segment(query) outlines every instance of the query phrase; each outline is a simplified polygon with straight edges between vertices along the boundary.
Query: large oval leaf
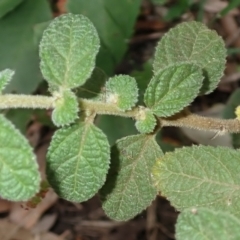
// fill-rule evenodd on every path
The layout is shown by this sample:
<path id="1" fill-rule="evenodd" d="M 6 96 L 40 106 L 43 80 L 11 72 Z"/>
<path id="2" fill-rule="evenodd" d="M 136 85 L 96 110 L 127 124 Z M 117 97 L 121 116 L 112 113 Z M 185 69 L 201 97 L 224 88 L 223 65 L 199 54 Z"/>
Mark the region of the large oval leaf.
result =
<path id="1" fill-rule="evenodd" d="M 96 31 L 92 23 L 85 17 L 81 15 L 75 15 L 70 13 L 56 18 L 52 21 L 46 30 L 44 31 L 40 46 L 41 70 L 44 77 L 52 87 L 62 86 L 64 88 L 74 88 L 83 85 L 91 73 L 95 65 L 95 58 L 99 48 L 99 39 Z"/>
<path id="2" fill-rule="evenodd" d="M 54 135 L 47 156 L 47 174 L 49 182 L 59 196 L 69 201 L 80 202 L 84 201 L 90 198 L 101 188 L 105 181 L 107 172 L 109 167 L 110 149 L 107 139 L 103 132 L 91 123 L 80 123 L 67 128 L 59 129 Z"/>
<path id="3" fill-rule="evenodd" d="M 240 151 L 222 147 L 194 146 L 195 147 L 190 147 L 179 149 L 172 153 L 167 153 L 164 157 L 159 159 L 154 167 L 153 174 L 154 181 L 159 191 L 170 200 L 171 204 L 179 210 L 197 207 L 204 206 L 218 210 L 226 210 L 240 217 Z"/>
<path id="4" fill-rule="evenodd" d="M 157 158 L 161 157 L 163 154 L 152 135 L 136 135 L 134 136 L 130 136 L 120 139 L 113 148 L 110 171 L 108 175 L 106 183 L 100 192 L 103 204 L 103 209 L 110 218 L 121 221 L 132 218 L 143 210 L 148 206 L 149 206 L 156 196 L 157 192 L 152 183 L 150 175 L 152 167 Z"/>
<path id="5" fill-rule="evenodd" d="M 26 139 L 10 122 L 1 115 L 0 116 L 0 178 L 0 196 L 3 198 L 14 201 L 24 201 L 28 200 L 32 197 L 39 191 L 40 181 L 40 176 L 37 165 L 35 157 L 31 148 Z"/>
<path id="6" fill-rule="evenodd" d="M 227 212 L 223 211 L 215 211 L 205 208 L 201 208 L 199 209 L 194 209 L 185 211 L 179 215 L 176 227 L 176 239 L 181 240 L 190 240 L 194 239 L 201 240 L 240 240 L 240 221 L 235 217 Z"/>
<path id="7" fill-rule="evenodd" d="M 155 76 L 151 80 L 144 96 L 144 100 L 147 106 L 151 109 L 153 113 L 160 117 L 165 117 L 170 116 L 178 112 L 191 103 L 197 96 L 202 85 L 203 77 L 202 72 L 200 68 L 192 64 L 183 64 L 170 66 L 165 69 L 161 71 Z"/>
<path id="8" fill-rule="evenodd" d="M 222 77 L 225 66 L 226 51 L 224 42 L 222 38 L 218 36 L 216 32 L 209 29 L 202 23 L 192 21 L 194 22 L 187 22 L 180 24 L 176 27 L 171 29 L 161 40 L 158 45 L 156 49 L 154 64 L 153 63 L 154 70 L 154 74 L 158 76 L 158 72 L 170 65 L 173 65 L 179 63 L 190 63 L 194 64 L 198 66 L 202 69 L 205 77 L 203 86 L 201 90 L 201 94 L 208 93 L 212 92 L 216 87 Z"/>

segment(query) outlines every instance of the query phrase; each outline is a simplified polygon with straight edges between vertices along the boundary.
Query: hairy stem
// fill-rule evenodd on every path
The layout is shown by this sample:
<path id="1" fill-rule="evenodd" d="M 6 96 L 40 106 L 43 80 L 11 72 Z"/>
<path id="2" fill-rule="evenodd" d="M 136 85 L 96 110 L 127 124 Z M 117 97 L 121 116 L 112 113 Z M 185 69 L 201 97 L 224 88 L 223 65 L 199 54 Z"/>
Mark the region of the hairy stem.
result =
<path id="1" fill-rule="evenodd" d="M 123 111 L 113 104 L 102 102 L 93 101 L 84 99 L 80 99 L 79 103 L 81 111 L 82 110 L 87 110 L 95 112 L 98 114 L 107 115 L 113 115 L 125 117 L 130 117 L 135 118 L 139 111 L 139 109 L 140 108 L 136 107 L 131 110 L 127 111 Z"/>
<path id="2" fill-rule="evenodd" d="M 201 130 L 223 133 L 227 132 L 232 133 L 240 133 L 240 120 L 236 119 L 232 119 L 228 120 L 220 119 L 205 117 L 190 113 L 185 110 L 171 117 L 167 118 L 159 118 L 159 123 L 161 127 L 168 127 L 170 126 L 191 128 Z M 53 109 L 55 106 L 55 98 L 46 96 L 23 95 L 9 94 L 0 95 L 0 109 L 21 108 L 32 108 Z M 127 117 L 136 118 L 140 111 L 140 107 L 136 107 L 131 110 L 127 111 L 123 111 L 117 107 L 113 104 L 109 104 L 102 102 L 93 101 L 84 99 L 79 99 L 80 110 L 84 111 L 93 112 L 97 114 L 112 115 Z"/>
<path id="3" fill-rule="evenodd" d="M 31 108 L 35 109 L 38 108 L 49 109 L 54 108 L 54 98 L 52 97 L 32 95 L 24 95 L 10 94 L 6 94 L 4 95 L 0 95 L 0 109 L 20 108 Z"/>
<path id="4" fill-rule="evenodd" d="M 180 113 L 168 118 L 161 118 L 159 119 L 161 127 L 167 127 L 171 126 L 180 127 L 185 127 L 190 128 L 207 131 L 211 131 L 221 133 L 223 134 L 227 132 L 232 133 L 239 133 L 240 131 L 240 121 L 237 119 L 229 119 L 229 120 L 213 118 L 200 116 L 196 114 L 193 114 L 189 112 L 188 113 L 184 112 Z"/>

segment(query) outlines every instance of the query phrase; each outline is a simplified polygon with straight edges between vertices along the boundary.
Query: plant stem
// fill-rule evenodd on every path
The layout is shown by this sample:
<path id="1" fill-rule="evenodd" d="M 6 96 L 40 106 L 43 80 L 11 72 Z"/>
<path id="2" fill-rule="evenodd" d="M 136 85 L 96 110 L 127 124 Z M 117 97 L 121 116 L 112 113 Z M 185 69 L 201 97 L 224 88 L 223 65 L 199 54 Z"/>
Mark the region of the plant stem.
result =
<path id="1" fill-rule="evenodd" d="M 159 122 L 160 122 L 160 126 L 165 127 L 173 126 L 176 127 L 184 127 L 208 131 L 223 133 L 227 132 L 232 133 L 240 133 L 240 121 L 237 119 L 231 119 L 229 120 L 212 118 L 200 116 L 196 114 L 193 114 L 185 110 L 171 117 L 167 118 L 158 118 Z M 83 110 L 88 109 L 100 114 L 115 115 L 125 117 L 130 117 L 135 118 L 139 112 L 139 108 L 137 107 L 132 110 L 124 112 L 122 111 L 114 105 L 101 102 L 97 102 L 86 100 L 80 99 L 80 108 Z"/>
<path id="2" fill-rule="evenodd" d="M 227 120 L 205 117 L 190 113 L 185 110 L 171 117 L 165 118 L 158 118 L 161 127 L 167 127 L 171 126 L 178 127 L 184 127 L 196 129 L 201 130 L 223 133 L 227 132 L 232 133 L 240 133 L 240 121 L 237 119 L 231 119 Z M 0 95 L 0 109 L 21 108 L 32 108 L 53 109 L 55 106 L 55 98 L 46 96 L 23 95 L 11 94 L 6 94 L 4 95 Z M 102 102 L 94 101 L 83 99 L 79 99 L 79 103 L 81 111 L 91 111 L 97 114 L 113 115 L 118 116 L 136 118 L 139 113 L 140 107 L 136 107 L 131 110 L 127 111 L 123 111 L 113 104 L 109 104 Z"/>
<path id="3" fill-rule="evenodd" d="M 55 98 L 46 96 L 31 95 L 27 95 L 7 94 L 3 94 L 5 95 L 0 95 L 0 109 L 20 108 L 30 108 L 37 109 L 35 108 L 49 109 L 54 108 L 54 104 Z"/>
<path id="4" fill-rule="evenodd" d="M 128 111 L 124 111 L 118 108 L 116 105 L 108 103 L 95 101 L 88 100 L 84 99 L 81 99 L 79 100 L 80 110 L 89 110 L 95 112 L 96 112 L 96 114 L 108 115 L 112 115 L 126 117 L 130 117 L 135 118 L 139 111 L 139 108 L 137 107 L 133 108 L 133 109 Z"/>
<path id="5" fill-rule="evenodd" d="M 171 126 L 180 127 L 184 127 L 207 131 L 217 132 L 221 134 L 223 134 L 227 132 L 232 133 L 239 133 L 240 131 L 240 121 L 237 119 L 227 119 L 229 120 L 213 118 L 200 116 L 196 114 L 188 113 L 183 114 L 183 112 L 182 112 L 180 113 L 168 118 L 161 118 L 159 119 L 161 127 L 167 127 Z"/>

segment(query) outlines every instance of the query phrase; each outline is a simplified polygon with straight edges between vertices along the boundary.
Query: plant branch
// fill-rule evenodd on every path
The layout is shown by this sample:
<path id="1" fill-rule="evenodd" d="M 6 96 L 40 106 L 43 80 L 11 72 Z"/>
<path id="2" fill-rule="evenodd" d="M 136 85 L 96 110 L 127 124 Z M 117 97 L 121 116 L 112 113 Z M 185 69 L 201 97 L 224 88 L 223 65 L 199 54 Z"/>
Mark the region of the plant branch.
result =
<path id="1" fill-rule="evenodd" d="M 199 130 L 209 131 L 221 133 L 223 134 L 227 132 L 232 133 L 239 133 L 240 131 L 240 121 L 237 119 L 227 119 L 229 120 L 213 118 L 200 116 L 196 114 L 193 114 L 189 112 L 182 112 L 180 113 L 168 118 L 161 118 L 159 119 L 161 127 L 167 127 L 171 126 L 180 127 L 184 127 L 191 128 Z"/>
<path id="2" fill-rule="evenodd" d="M 84 99 L 81 99 L 79 100 L 80 110 L 84 110 L 96 112 L 96 114 L 108 115 L 112 115 L 126 117 L 130 117 L 135 118 L 137 115 L 139 111 L 139 107 L 136 107 L 131 110 L 127 111 L 124 111 L 118 108 L 116 105 L 108 103 L 95 101 L 88 100 Z"/>
<path id="3" fill-rule="evenodd" d="M 196 129 L 201 130 L 223 133 L 227 132 L 232 133 L 240 133 L 240 121 L 237 119 L 231 119 L 227 120 L 205 117 L 193 114 L 185 110 L 171 117 L 165 118 L 159 118 L 159 122 L 161 127 L 167 127 L 171 126 L 178 127 L 184 127 Z M 21 108 L 32 108 L 53 109 L 55 106 L 55 97 L 42 96 L 9 94 L 4 95 L 0 95 L 0 109 Z M 131 110 L 127 111 L 123 111 L 115 105 L 102 102 L 94 101 L 83 99 L 79 99 L 79 104 L 82 111 L 91 111 L 97 114 L 112 115 L 126 117 L 137 118 L 141 107 L 136 107 Z"/>
<path id="4" fill-rule="evenodd" d="M 0 95 L 0 109 L 20 108 L 31 108 L 35 109 L 37 108 L 50 109 L 54 108 L 54 104 L 55 98 L 46 96 L 32 95 L 27 95 L 7 94 L 3 94 L 5 95 Z"/>

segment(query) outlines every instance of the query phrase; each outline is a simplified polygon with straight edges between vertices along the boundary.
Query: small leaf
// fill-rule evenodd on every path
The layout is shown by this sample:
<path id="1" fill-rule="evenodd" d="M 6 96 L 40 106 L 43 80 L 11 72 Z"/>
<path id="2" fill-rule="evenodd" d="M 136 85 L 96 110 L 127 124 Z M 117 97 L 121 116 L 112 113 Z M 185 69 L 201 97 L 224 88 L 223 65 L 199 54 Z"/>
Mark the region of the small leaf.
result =
<path id="1" fill-rule="evenodd" d="M 136 121 L 135 125 L 137 129 L 140 133 L 149 133 L 153 131 L 157 123 L 156 119 L 151 110 L 143 108 L 144 109 L 140 109 L 137 117 L 137 121 Z"/>
<path id="2" fill-rule="evenodd" d="M 55 94 L 58 96 L 54 96 L 57 98 L 55 104 L 55 108 L 53 111 L 52 115 L 52 119 L 53 123 L 57 126 L 60 126 L 69 125 L 69 124 L 74 122 L 78 117 L 78 110 L 79 110 L 78 106 L 78 102 L 77 98 L 74 93 L 69 90 L 63 90 L 62 92 L 58 93 Z"/>
<path id="3" fill-rule="evenodd" d="M 190 240 L 194 239 L 201 240 L 215 240 L 213 239 L 220 240 L 240 240 L 240 221 L 235 217 L 227 212 L 223 211 L 215 211 L 205 208 L 200 208 L 198 209 L 186 210 L 180 214 L 177 222 L 176 229 L 176 239 L 181 240 Z"/>
<path id="4" fill-rule="evenodd" d="M 91 77 L 86 81 L 84 85 L 79 88 L 78 93 L 77 95 L 81 98 L 91 99 L 94 100 L 98 100 L 102 98 L 103 98 L 105 85 L 107 78 L 106 74 L 100 69 L 99 68 L 95 68 L 92 73 Z"/>
<path id="5" fill-rule="evenodd" d="M 14 71 L 13 71 L 9 69 L 6 69 L 0 72 L 0 92 L 1 94 L 7 84 L 10 82 L 14 74 Z"/>
<path id="6" fill-rule="evenodd" d="M 62 86 L 62 88 L 75 88 L 84 84 L 88 77 L 90 77 L 92 71 L 95 65 L 95 58 L 99 48 L 99 39 L 96 31 L 92 23 L 85 17 L 81 15 L 75 15 L 69 13 L 56 18 L 53 20 L 44 32 L 40 45 L 41 70 L 44 77 L 47 80 L 51 87 L 55 87 Z"/>
<path id="7" fill-rule="evenodd" d="M 152 79 L 149 84 L 144 97 L 144 100 L 146 104 L 157 116 L 161 117 L 165 117 L 170 116 L 178 112 L 191 103 L 197 96 L 202 85 L 203 76 L 202 75 L 201 69 L 194 65 L 185 63 L 185 64 L 170 66 L 163 70 L 158 72 L 158 74 L 154 77 Z"/>
<path id="8" fill-rule="evenodd" d="M 157 187 L 161 192 L 162 195 L 166 196 L 174 207 L 181 211 L 186 209 L 203 206 L 218 210 L 226 210 L 235 215 L 240 216 L 240 151 L 235 150 L 228 148 L 220 147 L 196 146 L 179 149 L 172 153 L 166 153 L 164 157 L 159 159 L 155 165 L 153 171 L 153 179 Z"/>
<path id="9" fill-rule="evenodd" d="M 22 2 L 24 1 L 22 0 L 1 0 L 0 5 L 0 18 L 1 18 L 6 14 L 11 11 L 16 7 Z"/>
<path id="10" fill-rule="evenodd" d="M 135 79 L 127 75 L 119 75 L 109 79 L 106 84 L 106 100 L 108 103 L 112 103 L 117 105 L 120 109 L 125 110 L 129 110 L 133 107 L 134 107 L 138 99 L 138 89 L 137 84 Z"/>
<path id="11" fill-rule="evenodd" d="M 63 128 L 55 132 L 50 148 L 47 155 L 47 174 L 49 183 L 60 197 L 70 201 L 79 202 L 85 201 L 92 197 L 102 186 L 104 184 L 109 166 L 110 152 L 109 145 L 106 137 L 100 129 L 90 123 L 79 123 L 67 128 Z"/>
<path id="12" fill-rule="evenodd" d="M 133 217 L 149 206 L 154 199 L 157 193 L 156 189 L 153 186 L 150 175 L 152 167 L 157 158 L 161 157 L 163 154 L 155 140 L 153 135 L 133 135 L 135 136 L 130 136 L 120 139 L 113 148 L 110 171 L 108 175 L 107 180 L 100 192 L 104 210 L 109 217 L 116 220 L 121 221 L 127 220 Z"/>
<path id="13" fill-rule="evenodd" d="M 159 71 L 171 65 L 182 63 L 191 63 L 196 65 L 203 70 L 204 76 L 205 78 L 201 90 L 201 94 L 207 94 L 211 92 L 215 89 L 221 78 L 225 67 L 226 51 L 224 42 L 222 38 L 214 31 L 209 29 L 204 25 L 201 22 L 187 22 L 179 24 L 178 26 L 170 30 L 161 40 L 158 45 L 156 49 L 155 58 L 153 66 L 155 75 L 158 75 Z"/>
<path id="14" fill-rule="evenodd" d="M 40 176 L 37 165 L 36 161 L 35 156 L 32 149 L 28 143 L 25 137 L 6 119 L 1 115 L 0 116 L 0 178 L 0 196 L 5 199 L 13 201 L 24 201 L 28 200 L 32 197 L 39 191 L 40 181 Z"/>

